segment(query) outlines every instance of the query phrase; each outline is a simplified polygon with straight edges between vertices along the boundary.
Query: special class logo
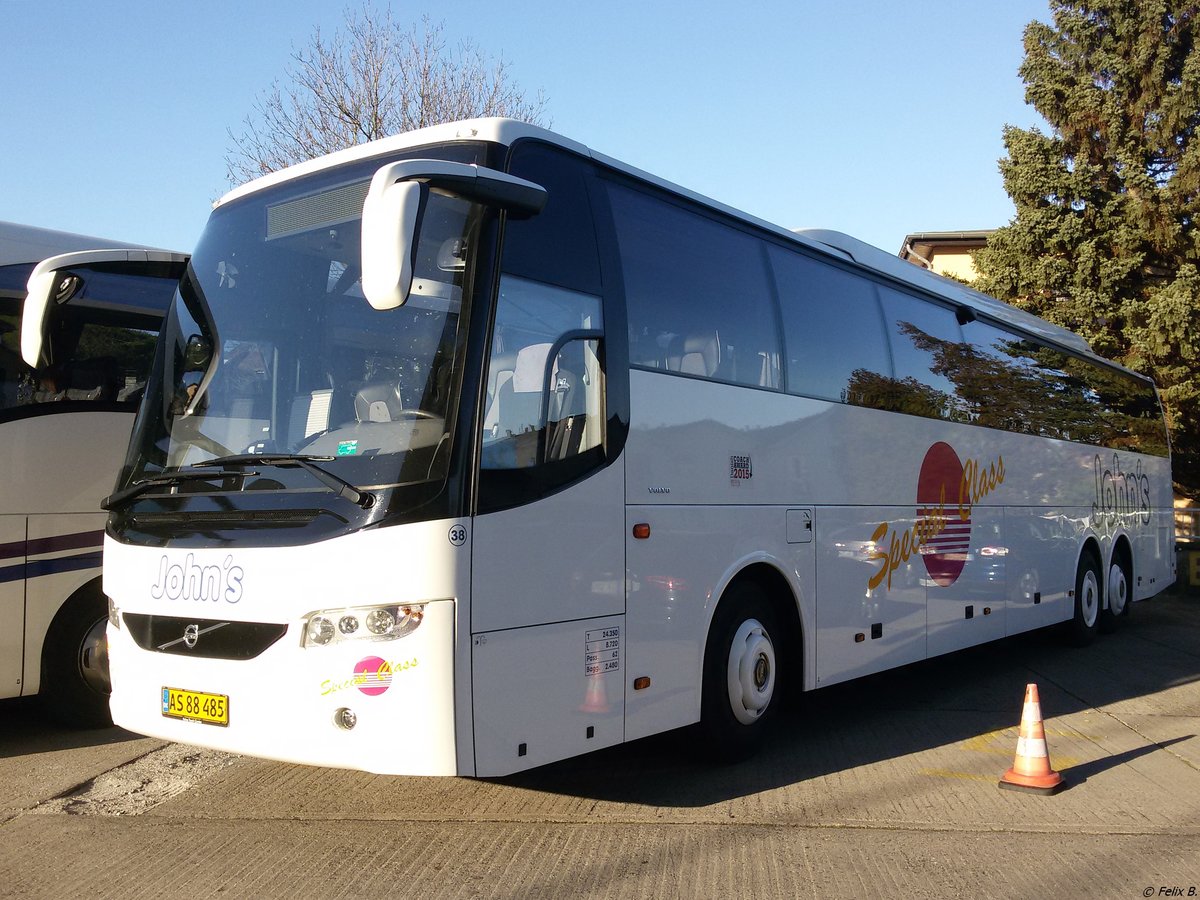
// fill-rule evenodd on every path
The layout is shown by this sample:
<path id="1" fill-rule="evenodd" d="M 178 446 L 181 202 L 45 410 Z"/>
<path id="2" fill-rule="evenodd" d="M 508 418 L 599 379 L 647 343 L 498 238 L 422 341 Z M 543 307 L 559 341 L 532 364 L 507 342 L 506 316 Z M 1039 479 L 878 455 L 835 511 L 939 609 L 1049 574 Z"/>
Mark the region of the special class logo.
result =
<path id="1" fill-rule="evenodd" d="M 324 696 L 354 687 L 367 696 L 379 696 L 387 692 L 395 675 L 418 667 L 418 661 L 415 657 L 408 660 L 386 660 L 377 656 L 369 656 L 358 661 L 353 668 L 353 674 L 347 678 L 324 680 L 321 684 L 321 695 Z"/>
<path id="2" fill-rule="evenodd" d="M 936 442 L 926 453 L 918 476 L 916 520 L 911 528 L 898 532 L 886 522 L 880 524 L 872 535 L 873 549 L 870 555 L 880 566 L 869 580 L 868 587 L 873 590 L 886 582 L 887 589 L 891 589 L 892 575 L 915 553 L 919 553 L 929 576 L 939 586 L 950 586 L 958 579 L 965 564 L 970 544 L 973 507 L 1005 481 L 1004 459 L 1000 456 L 986 466 L 971 458 L 962 463 L 953 448 L 945 442 Z"/>

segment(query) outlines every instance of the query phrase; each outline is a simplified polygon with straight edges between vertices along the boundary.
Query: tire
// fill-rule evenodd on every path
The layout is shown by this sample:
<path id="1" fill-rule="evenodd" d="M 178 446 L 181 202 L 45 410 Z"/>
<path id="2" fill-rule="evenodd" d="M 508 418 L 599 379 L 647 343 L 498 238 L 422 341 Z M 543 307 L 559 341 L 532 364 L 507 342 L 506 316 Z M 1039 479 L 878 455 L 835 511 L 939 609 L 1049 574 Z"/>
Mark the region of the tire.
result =
<path id="1" fill-rule="evenodd" d="M 1097 632 L 1103 598 L 1101 571 L 1100 564 L 1090 549 L 1081 555 L 1077 569 L 1073 617 L 1067 624 L 1067 639 L 1070 644 L 1079 647 L 1087 646 L 1093 642 Z"/>
<path id="2" fill-rule="evenodd" d="M 105 630 L 108 622 L 107 601 L 98 587 L 89 586 L 69 599 L 55 617 L 47 633 L 42 656 L 41 701 L 47 713 L 58 722 L 71 727 L 90 728 L 108 727 L 113 723 L 109 709 L 110 684 Z"/>
<path id="3" fill-rule="evenodd" d="M 761 743 L 766 725 L 780 704 L 780 670 L 777 651 L 782 636 L 773 611 L 761 590 L 755 585 L 747 583 L 733 587 L 721 600 L 710 628 L 704 661 L 700 732 L 706 754 L 717 761 L 729 762 L 741 760 L 753 755 Z"/>
<path id="4" fill-rule="evenodd" d="M 1114 633 L 1128 617 L 1131 603 L 1132 575 L 1126 554 L 1122 550 L 1115 553 L 1109 567 L 1109 572 L 1105 590 L 1106 606 L 1100 611 L 1099 630 L 1103 633 Z"/>

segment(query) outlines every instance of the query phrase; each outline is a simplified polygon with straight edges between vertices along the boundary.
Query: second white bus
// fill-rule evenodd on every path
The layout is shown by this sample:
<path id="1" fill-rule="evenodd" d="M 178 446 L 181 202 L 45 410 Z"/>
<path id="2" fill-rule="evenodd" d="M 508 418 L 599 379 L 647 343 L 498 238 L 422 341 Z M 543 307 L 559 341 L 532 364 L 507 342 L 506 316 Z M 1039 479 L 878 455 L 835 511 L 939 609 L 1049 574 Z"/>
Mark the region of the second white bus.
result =
<path id="1" fill-rule="evenodd" d="M 148 248 L 115 251 L 123 245 L 104 239 L 0 221 L 0 460 L 4 460 L 0 489 L 0 698 L 39 695 L 55 718 L 78 727 L 109 724 L 105 599 L 101 591 L 100 564 L 105 515 L 99 503 L 109 491 L 123 460 L 137 406 L 149 369 L 159 328 L 181 270 L 177 267 L 151 273 L 144 264 Z M 48 258 L 59 271 L 51 300 L 35 323 L 44 348 L 33 366 L 21 360 L 21 319 L 29 279 Z M 110 261 L 99 269 L 78 266 L 80 251 L 97 250 Z M 111 261 L 114 254 L 139 256 L 138 271 L 130 274 Z"/>

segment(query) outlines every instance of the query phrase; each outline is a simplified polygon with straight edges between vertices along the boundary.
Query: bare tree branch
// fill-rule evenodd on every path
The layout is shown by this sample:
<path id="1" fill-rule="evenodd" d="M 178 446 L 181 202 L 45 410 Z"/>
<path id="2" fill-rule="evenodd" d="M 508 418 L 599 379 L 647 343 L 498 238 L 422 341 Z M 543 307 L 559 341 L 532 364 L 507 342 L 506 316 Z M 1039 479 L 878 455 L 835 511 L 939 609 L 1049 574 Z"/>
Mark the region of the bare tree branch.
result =
<path id="1" fill-rule="evenodd" d="M 226 153 L 227 177 L 231 186 L 302 161 L 382 137 L 445 122 L 482 116 L 507 116 L 542 125 L 547 101 L 541 90 L 531 99 L 512 79 L 508 61 L 490 57 L 472 41 L 463 41 L 453 50 L 447 47 L 443 22 L 434 23 L 427 15 L 407 30 L 394 21 L 390 9 L 381 14 L 366 6 L 358 10 L 347 10 L 344 29 L 327 38 L 317 27 L 308 45 L 293 52 L 282 83 L 278 79 L 257 98 L 239 133 L 227 130 L 231 144 Z"/>

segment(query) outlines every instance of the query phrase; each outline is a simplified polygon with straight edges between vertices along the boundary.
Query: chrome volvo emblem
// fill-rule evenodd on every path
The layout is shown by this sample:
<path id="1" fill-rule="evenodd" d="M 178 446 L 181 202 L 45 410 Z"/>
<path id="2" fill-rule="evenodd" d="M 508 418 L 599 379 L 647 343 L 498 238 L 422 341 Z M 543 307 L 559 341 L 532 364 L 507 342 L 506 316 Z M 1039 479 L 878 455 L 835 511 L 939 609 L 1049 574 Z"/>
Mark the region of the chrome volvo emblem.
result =
<path id="1" fill-rule="evenodd" d="M 184 629 L 183 642 L 188 649 L 194 648 L 198 642 L 199 632 L 199 625 L 194 623 L 189 625 Z"/>

